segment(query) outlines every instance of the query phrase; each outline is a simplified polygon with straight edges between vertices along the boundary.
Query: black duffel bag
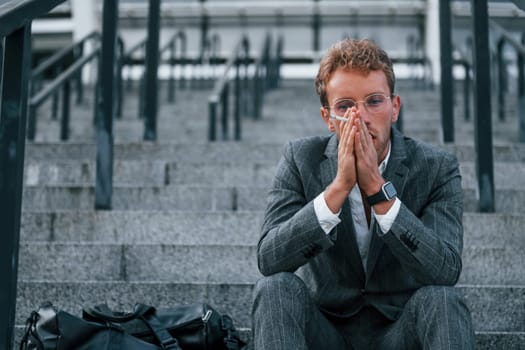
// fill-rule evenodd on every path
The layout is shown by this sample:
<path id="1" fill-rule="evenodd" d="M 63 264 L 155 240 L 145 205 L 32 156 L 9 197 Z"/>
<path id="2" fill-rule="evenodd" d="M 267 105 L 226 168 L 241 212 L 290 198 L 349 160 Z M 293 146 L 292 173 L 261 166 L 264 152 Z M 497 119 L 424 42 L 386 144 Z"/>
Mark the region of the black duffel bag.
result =
<path id="1" fill-rule="evenodd" d="M 230 317 L 226 315 L 222 315 L 206 304 L 177 305 L 171 308 L 157 310 L 152 306 L 141 304 L 136 305 L 133 312 L 129 313 L 113 311 L 103 304 L 83 309 L 83 319 L 57 309 L 48 303 L 41 306 L 38 311 L 33 311 L 26 324 L 26 331 L 20 345 L 20 350 L 82 350 L 86 349 L 109 350 L 160 350 L 237 350 L 245 345 L 239 338 Z"/>

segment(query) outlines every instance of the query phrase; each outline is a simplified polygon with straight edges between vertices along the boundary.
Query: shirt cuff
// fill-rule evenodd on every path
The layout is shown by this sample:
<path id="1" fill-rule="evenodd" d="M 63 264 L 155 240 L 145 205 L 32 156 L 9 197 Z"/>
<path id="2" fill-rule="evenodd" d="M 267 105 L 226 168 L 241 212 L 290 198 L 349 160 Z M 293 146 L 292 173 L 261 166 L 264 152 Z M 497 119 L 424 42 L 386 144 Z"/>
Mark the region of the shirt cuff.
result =
<path id="1" fill-rule="evenodd" d="M 401 205 L 401 201 L 396 197 L 394 203 L 390 209 L 386 213 L 382 215 L 378 214 L 372 209 L 373 214 L 377 221 L 383 234 L 385 234 L 391 229 L 392 225 L 396 218 L 399 212 Z"/>
<path id="2" fill-rule="evenodd" d="M 341 209 L 335 214 L 329 209 L 324 198 L 324 191 L 315 198 L 313 202 L 314 206 L 314 210 L 318 221 L 321 227 L 326 234 L 329 234 L 334 227 L 342 221 L 338 217 L 341 212 Z"/>

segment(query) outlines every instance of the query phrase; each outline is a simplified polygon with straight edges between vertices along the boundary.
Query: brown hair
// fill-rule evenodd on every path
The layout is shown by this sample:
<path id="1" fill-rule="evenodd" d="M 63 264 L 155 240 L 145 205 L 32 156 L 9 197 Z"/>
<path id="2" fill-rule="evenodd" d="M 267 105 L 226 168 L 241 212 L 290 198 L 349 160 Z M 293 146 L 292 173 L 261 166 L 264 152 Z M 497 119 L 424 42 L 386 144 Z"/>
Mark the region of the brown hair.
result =
<path id="1" fill-rule="evenodd" d="M 367 39 L 360 40 L 350 39 L 345 39 L 336 43 L 329 49 L 320 62 L 318 73 L 315 80 L 315 84 L 317 93 L 320 97 L 321 105 L 327 107 L 328 103 L 326 92 L 326 85 L 334 71 L 340 67 L 349 70 L 357 70 L 366 73 L 377 70 L 383 71 L 385 75 L 390 89 L 390 93 L 394 94 L 395 77 L 392 62 L 387 53 L 372 41 Z"/>

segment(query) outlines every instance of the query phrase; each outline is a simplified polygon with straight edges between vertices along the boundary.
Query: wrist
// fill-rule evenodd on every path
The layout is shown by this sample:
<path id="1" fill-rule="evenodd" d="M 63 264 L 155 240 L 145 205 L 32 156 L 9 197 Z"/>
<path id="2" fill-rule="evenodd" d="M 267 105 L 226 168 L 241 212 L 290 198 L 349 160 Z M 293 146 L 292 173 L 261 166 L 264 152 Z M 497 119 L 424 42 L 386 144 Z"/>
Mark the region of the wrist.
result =
<path id="1" fill-rule="evenodd" d="M 366 196 L 371 196 L 379 192 L 386 181 L 385 181 L 381 175 L 376 176 L 372 175 L 367 179 L 366 183 L 363 183 L 359 182 L 359 186 Z"/>
<path id="2" fill-rule="evenodd" d="M 334 213 L 338 212 L 342 207 L 344 202 L 347 198 L 353 186 L 348 187 L 348 184 L 344 184 L 342 185 L 334 180 L 324 191 L 324 197 L 326 204 L 330 210 Z"/>

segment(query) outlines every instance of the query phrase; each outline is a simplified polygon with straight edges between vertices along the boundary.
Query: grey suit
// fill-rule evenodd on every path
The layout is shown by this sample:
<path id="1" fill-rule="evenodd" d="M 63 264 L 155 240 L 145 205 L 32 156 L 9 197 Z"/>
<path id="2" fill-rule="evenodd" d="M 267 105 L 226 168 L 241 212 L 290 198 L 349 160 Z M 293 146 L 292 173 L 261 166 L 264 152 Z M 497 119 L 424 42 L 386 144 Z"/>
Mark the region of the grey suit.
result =
<path id="1" fill-rule="evenodd" d="M 347 320 L 359 313 L 364 307 L 379 311 L 387 320 L 398 321 L 407 302 L 417 290 L 425 286 L 452 286 L 457 282 L 461 269 L 462 233 L 462 198 L 461 179 L 455 157 L 441 149 L 406 138 L 393 127 L 391 156 L 383 177 L 394 184 L 402 204 L 398 215 L 389 232 L 383 234 L 377 224 L 372 228 L 372 235 L 365 274 L 355 237 L 349 202 L 344 203 L 340 216 L 341 222 L 327 235 L 320 226 L 314 211 L 313 201 L 334 179 L 337 169 L 337 139 L 334 135 L 330 137 L 311 137 L 290 142 L 285 148 L 269 197 L 258 248 L 258 262 L 260 271 L 266 276 L 284 272 L 294 272 L 304 283 L 314 304 L 329 320 Z M 256 302 L 254 308 L 254 318 L 263 315 L 256 310 L 260 304 L 257 294 L 261 291 L 256 287 Z M 464 327 L 471 327 L 468 319 Z M 471 334 L 471 329 L 466 329 L 464 333 Z M 254 320 L 255 328 L 261 322 Z"/>

